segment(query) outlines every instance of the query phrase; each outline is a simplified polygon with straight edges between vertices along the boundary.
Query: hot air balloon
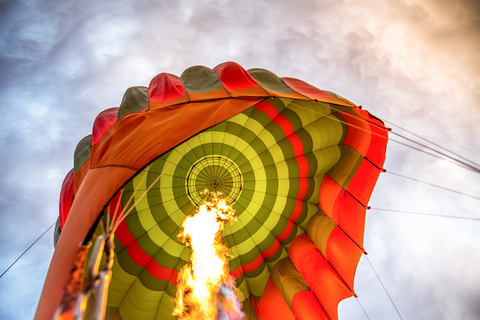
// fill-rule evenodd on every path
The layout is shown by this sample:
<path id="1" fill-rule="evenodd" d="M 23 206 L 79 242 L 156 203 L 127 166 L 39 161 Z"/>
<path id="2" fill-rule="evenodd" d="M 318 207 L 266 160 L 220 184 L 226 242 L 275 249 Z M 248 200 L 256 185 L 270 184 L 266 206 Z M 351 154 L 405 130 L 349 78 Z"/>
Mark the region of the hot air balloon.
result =
<path id="1" fill-rule="evenodd" d="M 74 168 L 65 178 L 61 193 L 58 239 L 35 319 L 51 319 L 68 294 L 80 290 L 88 280 L 86 269 L 94 249 L 81 249 L 82 245 L 104 233 L 107 224 L 118 221 L 112 237 L 111 277 L 106 304 L 106 319 L 172 319 L 178 272 L 189 261 L 190 249 L 177 238 L 183 220 L 194 212 L 203 199 L 202 192 L 207 189 L 222 193 L 235 210 L 237 221 L 223 230 L 223 239 L 229 250 L 229 271 L 244 297 L 243 310 L 247 319 L 338 319 L 338 302 L 353 295 L 355 270 L 362 253 L 367 204 L 384 163 L 388 131 L 382 121 L 339 95 L 319 89 L 295 78 L 281 78 L 264 69 L 245 69 L 233 62 L 226 62 L 212 69 L 201 66 L 188 67 L 180 77 L 165 73 L 157 75 L 148 87 L 132 87 L 127 90 L 119 107 L 102 111 L 94 121 L 92 133 L 80 141 L 74 153 Z"/>

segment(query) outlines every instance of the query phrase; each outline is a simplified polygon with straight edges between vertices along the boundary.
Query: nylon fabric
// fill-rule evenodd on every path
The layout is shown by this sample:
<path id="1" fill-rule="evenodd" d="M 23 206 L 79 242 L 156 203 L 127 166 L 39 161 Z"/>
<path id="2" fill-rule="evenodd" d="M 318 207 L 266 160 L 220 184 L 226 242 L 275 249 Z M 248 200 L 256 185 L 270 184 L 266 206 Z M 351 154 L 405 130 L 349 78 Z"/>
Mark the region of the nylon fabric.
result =
<path id="1" fill-rule="evenodd" d="M 337 319 L 338 302 L 353 294 L 353 279 L 362 250 L 366 206 L 385 159 L 387 132 L 382 122 L 337 94 L 316 88 L 298 79 L 281 78 L 264 69 L 245 69 L 232 61 L 211 69 L 201 66 L 190 67 L 179 77 L 169 74 L 161 74 L 153 78 L 148 87 L 134 87 L 127 90 L 117 111 L 107 110 L 94 121 L 93 135 L 82 140 L 75 153 L 73 184 L 74 200 L 70 208 L 65 200 L 65 225 L 60 235 L 35 319 L 50 318 L 60 301 L 77 248 L 100 215 L 100 223 L 93 231 L 95 236 L 100 235 L 109 220 L 123 219 L 114 233 L 115 257 L 107 304 L 107 319 L 171 319 L 179 271 L 190 260 L 190 249 L 177 240 L 182 221 L 194 212 L 205 188 L 225 193 L 236 212 L 238 220 L 225 228 L 223 238 L 231 253 L 229 260 L 230 273 L 245 298 L 243 309 L 248 319 Z"/>

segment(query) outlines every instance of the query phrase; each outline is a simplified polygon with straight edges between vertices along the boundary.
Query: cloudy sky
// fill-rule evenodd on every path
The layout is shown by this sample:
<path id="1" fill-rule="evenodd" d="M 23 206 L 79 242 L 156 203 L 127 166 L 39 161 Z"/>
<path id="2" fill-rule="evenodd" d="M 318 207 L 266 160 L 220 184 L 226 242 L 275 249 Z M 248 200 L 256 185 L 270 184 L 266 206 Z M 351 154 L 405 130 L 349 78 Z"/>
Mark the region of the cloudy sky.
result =
<path id="1" fill-rule="evenodd" d="M 224 61 L 236 61 L 246 69 L 256 67 L 268 69 L 279 75 L 299 78 L 321 88 L 341 94 L 386 121 L 388 126 L 398 125 L 439 144 L 480 164 L 480 6 L 477 0 L 365 1 L 321 0 L 165 1 L 113 1 L 0 0 L 0 168 L 0 269 L 1 273 L 41 234 L 57 219 L 59 189 L 65 175 L 73 167 L 73 152 L 78 141 L 90 132 L 95 115 L 106 108 L 118 106 L 125 91 L 130 86 L 147 85 L 157 73 L 167 72 L 179 75 L 189 66 L 204 65 L 212 68 Z M 480 315 L 480 221 L 375 210 L 367 212 L 365 243 L 369 261 L 362 256 L 357 272 L 355 290 L 359 297 L 345 300 L 339 306 L 339 319 L 367 319 L 359 303 L 371 319 L 395 319 L 399 317 L 370 266 L 370 261 L 389 293 L 403 319 L 478 319 Z M 370 202 L 373 208 L 407 211 L 480 219 L 480 200 L 398 177 L 396 173 L 480 197 L 479 174 L 390 141 L 387 150 L 386 173 L 382 174 Z M 52 229 L 0 279 L 0 319 L 29 319 L 33 317 L 53 251 Z M 394 132 L 408 134 L 394 127 Z"/>

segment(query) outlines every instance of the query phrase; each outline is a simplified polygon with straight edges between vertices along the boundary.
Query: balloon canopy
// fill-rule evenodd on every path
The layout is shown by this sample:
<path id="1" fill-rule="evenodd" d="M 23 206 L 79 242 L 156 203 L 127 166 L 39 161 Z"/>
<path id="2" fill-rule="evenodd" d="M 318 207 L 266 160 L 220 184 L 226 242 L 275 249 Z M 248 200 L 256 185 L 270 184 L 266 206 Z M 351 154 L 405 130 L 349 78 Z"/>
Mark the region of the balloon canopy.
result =
<path id="1" fill-rule="evenodd" d="M 114 259 L 107 303 L 107 319 L 171 319 L 179 271 L 190 259 L 190 250 L 177 237 L 183 220 L 194 212 L 202 200 L 204 189 L 221 192 L 236 211 L 237 221 L 225 229 L 223 238 L 230 251 L 229 265 L 231 274 L 245 298 L 243 308 L 247 319 L 337 319 L 338 302 L 353 295 L 355 271 L 363 249 L 365 214 L 369 199 L 384 162 L 388 131 L 380 120 L 338 95 L 314 87 L 298 79 L 278 77 L 270 71 L 259 69 L 245 70 L 236 63 L 226 62 L 212 69 L 197 65 L 186 70 L 180 77 L 164 73 L 157 75 L 148 87 L 135 87 L 127 89 L 119 108 L 106 109 L 95 118 L 92 134 L 82 139 L 75 150 L 73 170 L 66 177 L 61 190 L 59 223 L 61 231 L 36 315 L 38 319 L 51 318 L 61 300 L 74 260 L 78 258 L 79 244 L 103 233 L 109 220 L 119 220 L 114 235 Z"/>

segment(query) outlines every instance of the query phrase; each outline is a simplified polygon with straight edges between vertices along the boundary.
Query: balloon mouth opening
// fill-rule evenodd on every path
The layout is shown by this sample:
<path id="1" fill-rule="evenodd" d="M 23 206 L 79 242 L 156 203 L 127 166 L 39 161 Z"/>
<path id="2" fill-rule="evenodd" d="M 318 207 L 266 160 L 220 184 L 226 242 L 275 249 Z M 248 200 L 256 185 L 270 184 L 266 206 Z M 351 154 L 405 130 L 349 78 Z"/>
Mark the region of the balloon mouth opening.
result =
<path id="1" fill-rule="evenodd" d="M 191 165 L 188 171 L 186 178 L 186 192 L 190 200 L 195 206 L 199 206 L 202 202 L 204 198 L 203 191 L 207 189 L 212 192 L 217 192 L 223 194 L 229 204 L 235 203 L 241 193 L 243 186 L 243 181 L 241 171 L 235 163 L 226 157 L 218 155 L 210 155 L 201 158 Z"/>

